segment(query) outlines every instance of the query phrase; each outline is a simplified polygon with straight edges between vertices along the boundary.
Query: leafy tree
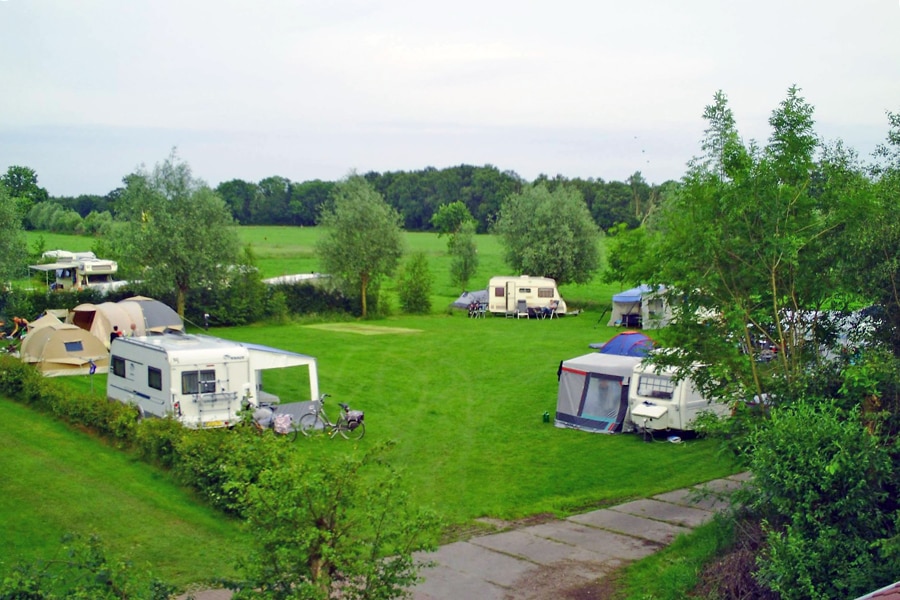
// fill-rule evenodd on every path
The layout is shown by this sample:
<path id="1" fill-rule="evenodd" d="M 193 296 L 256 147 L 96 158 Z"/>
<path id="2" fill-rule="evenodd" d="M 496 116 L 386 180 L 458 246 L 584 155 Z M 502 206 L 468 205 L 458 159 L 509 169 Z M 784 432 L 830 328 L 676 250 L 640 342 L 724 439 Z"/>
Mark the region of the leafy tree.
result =
<path id="1" fill-rule="evenodd" d="M 900 245 L 900 146 L 900 113 L 888 113 L 889 129 L 887 140 L 876 149 L 877 163 L 869 167 L 876 180 L 874 187 L 874 201 L 869 213 L 853 220 L 848 249 L 841 256 L 848 260 L 847 272 L 853 275 L 858 288 L 876 292 L 873 300 L 883 307 L 888 323 L 887 331 L 894 355 L 900 358 L 900 255 L 897 250 Z"/>
<path id="2" fill-rule="evenodd" d="M 427 256 L 423 251 L 417 251 L 410 256 L 400 274 L 398 284 L 398 290 L 401 306 L 404 312 L 415 314 L 427 314 L 431 308 L 430 292 L 433 279 L 428 266 Z"/>
<path id="3" fill-rule="evenodd" d="M 350 600 L 386 600 L 405 596 L 407 588 L 416 582 L 421 563 L 412 555 L 415 551 L 432 550 L 437 521 L 433 514 L 413 509 L 402 489 L 399 475 L 383 460 L 387 446 L 379 445 L 362 453 L 315 461 L 291 461 L 274 465 L 260 474 L 259 481 L 248 488 L 245 512 L 248 524 L 254 532 L 255 550 L 242 565 L 247 581 L 238 586 L 236 600 L 302 598 L 312 600 L 340 597 Z"/>
<path id="4" fill-rule="evenodd" d="M 674 365 L 697 383 L 708 397 L 733 400 L 738 416 L 723 425 L 740 460 L 748 461 L 755 478 L 746 503 L 764 520 L 767 545 L 759 559 L 759 578 L 784 597 L 853 597 L 888 581 L 897 568 L 895 483 L 889 453 L 894 434 L 867 404 L 877 404 L 889 388 L 897 395 L 896 365 L 875 370 L 877 346 L 869 344 L 859 358 L 840 353 L 836 334 L 824 311 L 867 298 L 847 268 L 859 259 L 852 250 L 870 248 L 865 260 L 876 262 L 881 246 L 859 239 L 865 221 L 886 215 L 878 212 L 873 183 L 865 177 L 853 155 L 839 144 L 825 146 L 814 133 L 813 109 L 793 86 L 771 117 L 772 134 L 766 147 L 741 142 L 722 93 L 705 113 L 709 124 L 703 145 L 706 155 L 693 161 L 681 184 L 646 221 L 647 253 L 654 261 L 633 261 L 623 268 L 630 280 L 669 286 L 668 299 L 677 319 L 663 332 L 671 351 L 653 354 L 652 361 Z M 757 360 L 756 349 L 762 344 L 778 347 L 776 358 L 767 364 Z M 766 411 L 747 411 L 742 401 L 754 396 L 767 398 Z"/>
<path id="5" fill-rule="evenodd" d="M 236 264 L 240 246 L 231 215 L 222 199 L 203 182 L 193 177 L 189 165 L 179 159 L 174 149 L 169 157 L 149 172 L 142 169 L 125 178 L 126 187 L 121 202 L 119 217 L 126 222 L 117 230 L 113 240 L 113 249 L 124 270 L 154 293 L 161 295 L 173 289 L 176 293 L 176 311 L 184 317 L 185 295 L 194 288 L 228 285 L 229 272 Z"/>
<path id="6" fill-rule="evenodd" d="M 473 220 L 471 215 L 465 204 L 459 201 L 442 205 L 432 217 L 431 222 L 438 233 L 439 237 L 445 235 L 452 236 L 459 232 L 465 222 Z"/>
<path id="7" fill-rule="evenodd" d="M 841 245 L 850 212 L 844 200 L 858 182 L 851 178 L 834 176 L 826 162 L 819 165 L 821 192 L 811 193 L 815 146 L 781 140 L 812 140 L 812 109 L 791 88 L 787 100 L 774 112 L 770 121 L 775 126 L 770 147 L 744 146 L 730 126 L 727 108 L 718 94 L 716 110 L 706 109 L 711 122 L 703 147 L 716 153 L 704 161 L 695 161 L 678 189 L 648 221 L 649 255 L 665 259 L 636 264 L 638 271 L 630 274 L 630 279 L 667 286 L 676 321 L 669 331 L 670 342 L 679 349 L 662 357 L 688 371 L 698 362 L 709 367 L 692 375 L 710 397 L 731 391 L 750 396 L 774 391 L 770 385 L 802 386 L 809 368 L 822 358 L 814 333 L 817 323 L 807 323 L 807 315 L 837 301 L 848 285 L 833 268 L 834 249 Z M 767 371 L 774 371 L 774 377 L 764 377 L 752 351 L 762 341 L 783 350 Z"/>
<path id="8" fill-rule="evenodd" d="M 330 204 L 321 211 L 319 223 L 325 230 L 316 247 L 324 270 L 348 287 L 359 291 L 363 318 L 367 317 L 367 300 L 369 292 L 377 295 L 382 279 L 395 270 L 403 251 L 403 243 L 399 214 L 388 205 L 377 191 L 363 177 L 353 174 L 337 185 Z"/>
<path id="9" fill-rule="evenodd" d="M 37 174 L 33 169 L 22 166 L 10 166 L 5 174 L 0 177 L 0 181 L 7 189 L 10 196 L 18 203 L 21 214 L 27 214 L 33 205 L 46 201 L 49 196 L 47 190 L 39 186 Z"/>
<path id="10" fill-rule="evenodd" d="M 465 205 L 459 201 L 441 206 L 432 218 L 432 223 L 440 235 L 448 235 L 448 251 L 452 258 L 450 273 L 451 277 L 451 283 L 464 289 L 477 270 L 478 264 L 477 248 L 474 240 L 475 230 L 475 222 Z"/>
<path id="11" fill-rule="evenodd" d="M 229 181 L 223 182 L 217 186 L 216 191 L 223 199 L 229 207 L 235 220 L 244 225 L 254 224 L 253 215 L 253 210 L 258 203 L 257 196 L 260 192 L 256 184 L 238 179 L 234 179 Z"/>
<path id="12" fill-rule="evenodd" d="M 530 186 L 518 194 L 513 194 L 504 202 L 496 228 L 506 244 L 506 262 L 519 273 L 555 278 L 558 284 L 588 282 L 599 268 L 600 256 L 598 244 L 601 233 L 593 221 L 579 192 L 567 187 L 561 187 L 551 193 L 545 185 Z"/>
<path id="13" fill-rule="evenodd" d="M 448 240 L 448 249 L 452 259 L 450 267 L 451 282 L 461 289 L 465 290 L 477 271 L 479 262 L 475 240 L 475 222 L 471 220 L 463 223 L 458 232 Z"/>
<path id="14" fill-rule="evenodd" d="M 10 197 L 4 184 L 0 184 L 0 283 L 5 284 L 8 280 L 21 276 L 27 255 L 27 244 L 21 227 L 22 221 L 18 203 Z"/>

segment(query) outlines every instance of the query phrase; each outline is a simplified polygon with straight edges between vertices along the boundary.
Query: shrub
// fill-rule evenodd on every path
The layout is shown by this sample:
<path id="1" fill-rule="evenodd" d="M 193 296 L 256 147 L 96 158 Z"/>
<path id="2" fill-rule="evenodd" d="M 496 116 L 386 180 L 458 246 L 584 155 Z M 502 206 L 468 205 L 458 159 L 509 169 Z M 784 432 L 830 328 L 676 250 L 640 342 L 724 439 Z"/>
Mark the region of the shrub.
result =
<path id="1" fill-rule="evenodd" d="M 429 269 L 427 258 L 424 252 L 414 252 L 399 275 L 397 286 L 400 299 L 400 304 L 404 312 L 415 314 L 428 314 L 431 309 L 430 295 L 433 278 Z"/>
<path id="2" fill-rule="evenodd" d="M 55 560 L 42 560 L 35 563 L 14 565 L 0 582 L 0 600 L 19 600 L 63 598 L 101 600 L 118 600 L 124 598 L 139 600 L 167 600 L 175 594 L 175 588 L 169 584 L 148 576 L 128 562 L 110 560 L 100 539 L 94 535 L 88 538 L 68 535 L 61 540 L 62 556 Z"/>
<path id="3" fill-rule="evenodd" d="M 767 550 L 760 556 L 758 578 L 785 599 L 806 598 L 855 597 L 894 581 L 900 564 L 879 549 L 897 533 L 892 519 L 895 507 L 884 486 L 891 481 L 892 465 L 888 452 L 862 424 L 859 410 L 843 410 L 830 401 L 798 402 L 787 408 L 773 409 L 768 422 L 750 434 L 751 461 L 754 483 L 750 505 L 762 516 L 767 535 Z"/>

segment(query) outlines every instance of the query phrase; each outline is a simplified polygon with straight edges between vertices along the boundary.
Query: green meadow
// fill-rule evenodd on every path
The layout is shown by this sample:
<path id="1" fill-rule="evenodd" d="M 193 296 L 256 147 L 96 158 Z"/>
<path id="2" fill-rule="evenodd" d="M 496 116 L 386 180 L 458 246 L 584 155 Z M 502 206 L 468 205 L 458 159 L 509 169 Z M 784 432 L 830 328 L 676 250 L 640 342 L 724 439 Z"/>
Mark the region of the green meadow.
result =
<path id="1" fill-rule="evenodd" d="M 439 510 L 448 527 L 448 537 L 476 527 L 479 516 L 513 520 L 547 512 L 559 516 L 672 490 L 732 473 L 735 467 L 719 456 L 715 442 L 689 438 L 685 443 L 645 442 L 638 436 L 592 434 L 553 427 L 559 361 L 589 352 L 588 344 L 609 339 L 617 330 L 607 327 L 604 310 L 620 286 L 591 283 L 560 288 L 570 308 L 581 314 L 552 320 L 472 319 L 446 306 L 461 293 L 449 284 L 446 240 L 433 234 L 407 233 L 407 249 L 426 252 L 433 276 L 432 313 L 421 317 L 399 314 L 393 280 L 384 283 L 384 299 L 392 308 L 388 316 L 364 321 L 308 322 L 300 318 L 287 323 L 209 330 L 215 336 L 275 346 L 317 357 L 321 391 L 331 394 L 331 408 L 341 401 L 366 412 L 366 437 L 358 443 L 363 447 L 387 439 L 398 442 L 390 458 L 404 472 L 404 482 L 415 502 Z M 17 484 L 4 483 L 2 520 L 7 528 L 15 522 L 30 539 L 49 539 L 69 527 L 89 525 L 104 537 L 122 541 L 115 549 L 130 550 L 152 562 L 158 575 L 186 583 L 175 548 L 221 545 L 218 563 L 197 563 L 190 580 L 202 580 L 231 572 L 234 546 L 240 541 L 240 526 L 196 505 L 161 474 L 79 432 L 74 432 L 18 406 L 1 403 L 0 443 L 10 455 L 3 458 Z M 241 239 L 252 248 L 264 277 L 318 270 L 314 247 L 318 232 L 313 228 L 241 227 Z M 107 517 L 88 521 L 40 518 L 50 504 L 34 500 L 32 488 L 77 486 L 88 476 L 80 470 L 102 453 L 109 467 L 93 469 L 89 477 L 99 479 L 80 496 L 64 492 L 53 501 L 55 514 L 90 506 L 115 493 L 122 496 L 103 506 Z M 476 289 L 483 289 L 491 275 L 509 274 L 498 238 L 478 235 L 480 265 Z M 340 453 L 357 451 L 354 443 L 338 439 L 316 441 L 299 439 L 292 449 L 309 460 L 328 460 Z M 266 387 L 286 400 L 304 399 L 307 383 L 293 372 L 267 372 Z M 90 250 L 91 239 L 45 235 L 46 248 Z M 10 445 L 26 453 L 53 453 L 54 467 L 46 468 L 11 459 Z M 128 542 L 133 525 L 118 517 L 120 509 L 135 521 L 153 521 L 156 533 Z M 67 384 L 102 396 L 106 376 L 69 378 Z M 11 544 L 8 537 L 0 546 L 3 557 L 28 551 L 29 543 Z M 187 542 L 169 529 L 186 524 L 196 532 L 196 540 Z M 126 478 L 142 479 L 144 487 L 115 486 Z M 50 427 L 53 434 L 27 433 L 33 427 Z"/>

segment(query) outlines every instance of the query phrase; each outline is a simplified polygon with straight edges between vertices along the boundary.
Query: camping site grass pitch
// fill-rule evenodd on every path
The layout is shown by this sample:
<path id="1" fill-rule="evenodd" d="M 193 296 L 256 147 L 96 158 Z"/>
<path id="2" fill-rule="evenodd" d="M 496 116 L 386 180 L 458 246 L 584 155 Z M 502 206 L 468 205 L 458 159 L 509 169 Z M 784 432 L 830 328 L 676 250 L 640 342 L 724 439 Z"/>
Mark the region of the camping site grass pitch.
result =
<path id="1" fill-rule="evenodd" d="M 385 438 L 398 441 L 392 459 L 405 472 L 408 489 L 417 502 L 437 508 L 449 523 L 461 525 L 483 516 L 511 519 L 547 512 L 562 515 L 631 498 L 651 495 L 730 474 L 733 466 L 717 456 L 715 442 L 695 439 L 678 445 L 664 442 L 646 443 L 637 435 L 601 435 L 553 427 L 558 383 L 556 373 L 560 360 L 588 352 L 588 343 L 607 339 L 611 332 L 588 314 L 555 320 L 469 319 L 458 313 L 453 316 L 400 317 L 359 323 L 359 334 L 350 327 L 331 328 L 294 323 L 280 326 L 262 325 L 215 331 L 218 336 L 270 345 L 317 356 L 321 391 L 332 394 L 326 405 L 336 417 L 338 401 L 366 412 L 366 437 L 359 443 L 366 445 Z M 352 449 L 353 443 L 333 440 L 328 444 L 307 444 L 301 438 L 295 450 L 317 459 Z M 285 402 L 305 391 L 279 379 L 277 371 L 266 372 L 266 389 L 280 394 Z M 365 328 L 377 325 L 398 333 L 365 334 Z M 550 413 L 551 423 L 542 422 L 544 412 Z"/>
<path id="2" fill-rule="evenodd" d="M 101 443 L 95 438 L 7 399 L 0 398 L 0 463 L 5 468 L 0 483 L 0 522 L 4 532 L 0 539 L 0 573 L 19 561 L 27 562 L 60 556 L 60 538 L 66 534 L 99 535 L 111 556 L 131 559 L 136 569 L 180 586 L 199 581 L 232 575 L 241 549 L 246 547 L 245 535 L 234 521 L 199 503 L 186 491 L 176 486 L 161 472 Z"/>

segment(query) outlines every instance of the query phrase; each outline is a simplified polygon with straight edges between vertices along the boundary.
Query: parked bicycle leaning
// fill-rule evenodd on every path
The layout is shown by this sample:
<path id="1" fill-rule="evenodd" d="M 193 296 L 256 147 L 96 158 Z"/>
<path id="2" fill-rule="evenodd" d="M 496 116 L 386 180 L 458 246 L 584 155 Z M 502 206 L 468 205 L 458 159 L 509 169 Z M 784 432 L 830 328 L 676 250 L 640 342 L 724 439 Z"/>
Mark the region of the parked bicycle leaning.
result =
<path id="1" fill-rule="evenodd" d="M 364 411 L 352 410 L 346 403 L 337 403 L 341 408 L 341 412 L 337 421 L 331 421 L 324 409 L 325 398 L 330 396 L 324 393 L 313 405 L 310 412 L 300 418 L 298 429 L 305 437 L 318 434 L 326 434 L 332 438 L 339 434 L 345 439 L 359 440 L 365 435 Z"/>

